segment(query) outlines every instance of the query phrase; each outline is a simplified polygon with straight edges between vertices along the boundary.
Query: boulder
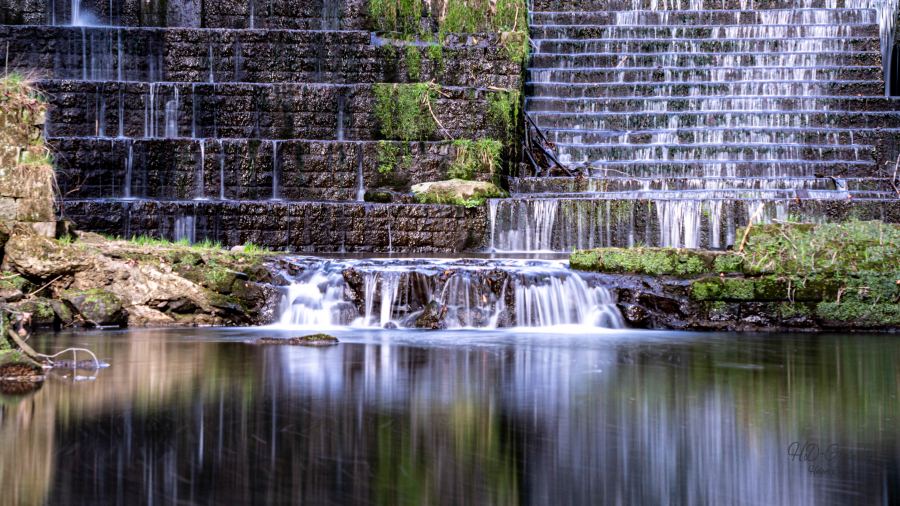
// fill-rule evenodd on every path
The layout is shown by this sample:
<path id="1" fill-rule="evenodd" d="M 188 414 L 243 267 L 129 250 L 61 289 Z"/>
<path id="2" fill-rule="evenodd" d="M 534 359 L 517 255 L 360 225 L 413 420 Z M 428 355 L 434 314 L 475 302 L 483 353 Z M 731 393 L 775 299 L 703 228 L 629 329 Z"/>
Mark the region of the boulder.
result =
<path id="1" fill-rule="evenodd" d="M 89 268 L 92 263 L 87 255 L 79 248 L 28 232 L 17 230 L 10 238 L 5 246 L 4 266 L 8 270 L 13 270 L 29 278 L 49 279 L 64 275 L 69 275 Z"/>
<path id="2" fill-rule="evenodd" d="M 61 293 L 61 298 L 68 303 L 89 323 L 99 326 L 120 326 L 126 323 L 127 317 L 120 299 L 113 293 L 100 289 L 91 289 L 89 290 L 72 290 Z"/>
<path id="3" fill-rule="evenodd" d="M 261 338 L 257 340 L 257 344 L 268 345 L 312 346 L 326 346 L 338 344 L 339 340 L 335 337 L 327 334 L 316 334 L 286 339 L 284 338 Z"/>

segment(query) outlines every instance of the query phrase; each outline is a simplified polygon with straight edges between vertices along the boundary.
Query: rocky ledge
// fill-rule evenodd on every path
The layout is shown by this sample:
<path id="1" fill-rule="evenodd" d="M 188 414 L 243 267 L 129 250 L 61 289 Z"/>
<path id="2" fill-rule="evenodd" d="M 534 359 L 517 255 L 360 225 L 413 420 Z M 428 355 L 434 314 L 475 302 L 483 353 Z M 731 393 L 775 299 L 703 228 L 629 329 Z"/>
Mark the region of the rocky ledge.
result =
<path id="1" fill-rule="evenodd" d="M 113 240 L 93 233 L 74 232 L 59 239 L 43 237 L 27 226 L 17 225 L 0 230 L 0 245 L 4 246 L 0 277 L 0 306 L 11 312 L 28 315 L 30 327 L 104 327 L 190 325 L 252 325 L 270 322 L 281 294 L 275 285 L 283 282 L 273 276 L 264 264 L 270 253 L 251 246 L 227 250 L 213 244 L 187 245 L 140 238 L 129 241 Z"/>
<path id="2" fill-rule="evenodd" d="M 601 273 L 615 290 L 619 307 L 631 326 L 646 328 L 755 331 L 802 330 L 841 330 L 845 331 L 900 330 L 900 226 L 874 221 L 816 225 L 791 223 L 753 226 L 739 232 L 737 237 L 742 239 L 741 248 L 732 252 L 655 248 L 616 249 L 612 248 L 577 251 L 570 256 L 572 269 Z"/>

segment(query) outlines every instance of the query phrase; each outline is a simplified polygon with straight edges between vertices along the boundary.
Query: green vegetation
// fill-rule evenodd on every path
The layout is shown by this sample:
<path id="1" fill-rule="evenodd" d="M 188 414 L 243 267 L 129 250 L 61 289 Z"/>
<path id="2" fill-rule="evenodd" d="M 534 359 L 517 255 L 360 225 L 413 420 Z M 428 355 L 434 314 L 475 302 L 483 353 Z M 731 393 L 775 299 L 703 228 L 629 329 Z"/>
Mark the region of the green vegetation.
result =
<path id="1" fill-rule="evenodd" d="M 505 142 L 515 138 L 516 131 L 519 121 L 521 95 L 519 91 L 515 90 L 504 90 L 490 93 L 487 97 L 488 105 L 488 109 L 486 112 L 486 117 L 490 123 L 505 135 Z"/>
<path id="2" fill-rule="evenodd" d="M 813 315 L 820 321 L 863 327 L 900 327 L 900 225 L 872 221 L 823 224 L 781 224 L 752 226 L 746 234 L 743 251 L 729 253 L 655 248 L 619 249 L 611 248 L 573 252 L 570 266 L 582 270 L 693 278 L 689 292 L 692 300 L 711 302 L 724 301 L 773 303 L 777 315 L 784 319 Z M 744 238 L 744 231 L 739 231 L 737 237 Z"/>
<path id="3" fill-rule="evenodd" d="M 526 61 L 530 45 L 527 33 L 527 6 L 524 0 L 436 0 L 427 3 L 419 0 L 369 0 L 369 14 L 377 31 L 390 33 L 393 37 L 403 40 L 432 40 L 435 35 L 439 41 L 444 41 L 448 34 L 499 34 L 500 42 L 506 49 L 512 61 L 522 64 Z"/>
<path id="4" fill-rule="evenodd" d="M 398 143 L 380 140 L 376 148 L 377 170 L 379 174 L 386 175 L 392 173 L 395 169 L 402 168 L 408 168 L 412 162 L 412 155 L 409 143 Z"/>
<path id="5" fill-rule="evenodd" d="M 369 15 L 378 31 L 399 33 L 405 36 L 417 36 L 421 31 L 424 3 L 419 0 L 369 0 Z"/>
<path id="6" fill-rule="evenodd" d="M 723 259 L 734 255 L 697 250 L 661 248 L 603 248 L 594 250 L 576 251 L 570 256 L 570 263 L 573 269 L 589 271 L 640 274 L 659 276 L 695 277 L 712 271 L 720 266 L 728 266 L 729 261 Z"/>
<path id="7" fill-rule="evenodd" d="M 21 165 L 38 165 L 45 166 L 51 164 L 52 159 L 42 137 L 40 126 L 45 122 L 46 103 L 27 78 L 21 74 L 13 73 L 0 77 L 0 167 L 13 167 Z"/>
<path id="8" fill-rule="evenodd" d="M 469 208 L 481 206 L 487 199 L 496 198 L 504 198 L 508 196 L 506 192 L 492 183 L 468 181 L 457 179 L 452 180 L 426 183 L 413 186 L 412 190 L 418 202 L 424 204 L 442 204 L 459 205 Z"/>
<path id="9" fill-rule="evenodd" d="M 406 46 L 405 57 L 407 73 L 410 80 L 415 81 L 419 81 L 421 78 L 422 63 L 421 54 L 419 48 L 413 45 Z"/>
<path id="10" fill-rule="evenodd" d="M 433 115 L 432 103 L 436 99 L 438 92 L 438 86 L 430 83 L 396 84 L 388 84 L 380 83 L 374 85 L 375 101 L 374 109 L 381 133 L 385 139 L 406 141 L 430 139 L 438 127 Z"/>
<path id="11" fill-rule="evenodd" d="M 483 175 L 489 180 L 494 181 L 497 169 L 501 162 L 501 151 L 503 147 L 501 142 L 491 139 L 480 139 L 475 141 L 469 140 L 457 140 L 453 143 L 456 153 L 455 158 L 448 171 L 448 176 L 452 179 L 474 180 L 479 175 Z"/>

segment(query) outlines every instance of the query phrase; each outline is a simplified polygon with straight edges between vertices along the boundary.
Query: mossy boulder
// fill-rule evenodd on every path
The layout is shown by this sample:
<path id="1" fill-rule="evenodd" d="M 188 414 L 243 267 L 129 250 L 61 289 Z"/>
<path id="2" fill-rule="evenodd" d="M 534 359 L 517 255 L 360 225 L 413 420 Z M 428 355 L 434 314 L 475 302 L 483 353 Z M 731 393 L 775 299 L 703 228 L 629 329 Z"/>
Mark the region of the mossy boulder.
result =
<path id="1" fill-rule="evenodd" d="M 57 321 L 57 317 L 53 307 L 52 300 L 44 298 L 35 298 L 18 303 L 15 307 L 18 311 L 31 314 L 31 321 L 32 325 L 45 327 L 54 325 Z"/>
<path id="2" fill-rule="evenodd" d="M 705 274 L 724 272 L 739 272 L 743 261 L 735 255 L 701 250 L 662 248 L 602 248 L 593 250 L 575 251 L 570 258 L 571 268 L 587 271 L 627 274 L 641 274 L 657 276 L 696 277 Z"/>
<path id="3" fill-rule="evenodd" d="M 0 273 L 0 299 L 9 302 L 16 302 L 22 298 L 29 285 L 27 279 L 15 273 L 5 271 Z"/>
<path id="4" fill-rule="evenodd" d="M 78 314 L 88 323 L 99 326 L 119 326 L 124 325 L 127 319 L 127 315 L 123 308 L 121 300 L 114 294 L 102 289 L 92 289 L 88 290 L 72 290 L 61 293 L 61 298 L 73 307 Z"/>
<path id="5" fill-rule="evenodd" d="M 423 183 L 412 186 L 412 191 L 418 202 L 424 204 L 448 204 L 469 207 L 476 207 L 482 205 L 487 199 L 496 198 L 504 198 L 508 196 L 506 192 L 492 183 L 480 181 L 468 181 L 460 179 L 452 179 L 450 180 Z"/>

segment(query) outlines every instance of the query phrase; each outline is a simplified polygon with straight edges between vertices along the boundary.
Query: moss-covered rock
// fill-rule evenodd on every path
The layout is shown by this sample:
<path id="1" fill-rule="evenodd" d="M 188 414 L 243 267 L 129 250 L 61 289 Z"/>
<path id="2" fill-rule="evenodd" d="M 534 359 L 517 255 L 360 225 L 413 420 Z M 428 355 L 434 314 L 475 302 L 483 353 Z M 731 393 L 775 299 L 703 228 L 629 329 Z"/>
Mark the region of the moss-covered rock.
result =
<path id="1" fill-rule="evenodd" d="M 845 301 L 841 302 L 823 302 L 817 305 L 815 311 L 818 318 L 825 321 L 827 325 L 832 326 L 836 325 L 843 327 L 847 326 L 873 328 L 895 328 L 900 327 L 900 304 L 894 303 L 885 304 L 885 303 L 872 304 L 855 301 Z"/>
<path id="2" fill-rule="evenodd" d="M 120 299 L 114 293 L 101 289 L 92 289 L 88 290 L 72 290 L 61 293 L 61 299 L 69 303 L 82 318 L 88 323 L 99 326 L 122 326 L 126 321 L 127 317 Z"/>
<path id="3" fill-rule="evenodd" d="M 426 204 L 446 204 L 459 205 L 467 207 L 476 207 L 482 205 L 489 198 L 504 198 L 508 196 L 506 192 L 492 183 L 479 181 L 469 181 L 458 179 L 451 180 L 423 183 L 412 186 L 412 191 L 419 203 Z"/>
<path id="4" fill-rule="evenodd" d="M 91 264 L 90 260 L 84 252 L 73 245 L 63 243 L 37 235 L 32 232 L 16 231 L 10 238 L 5 247 L 4 264 L 18 273 L 29 278 L 49 279 L 58 276 L 66 275 L 89 268 Z"/>
<path id="5" fill-rule="evenodd" d="M 4 271 L 0 273 L 0 299 L 9 302 L 14 302 L 20 300 L 23 296 L 30 284 L 27 279 L 15 273 Z"/>
<path id="6" fill-rule="evenodd" d="M 733 255 L 722 254 L 715 252 L 696 250 L 664 248 L 602 248 L 593 250 L 577 251 L 570 256 L 570 264 L 573 269 L 598 272 L 633 274 L 642 274 L 658 276 L 695 277 L 705 274 L 720 272 L 731 272 L 735 265 L 741 265 L 732 259 Z M 718 271 L 716 267 L 729 267 L 724 271 Z M 728 260 L 719 260 L 724 257 Z"/>
<path id="7" fill-rule="evenodd" d="M 755 300 L 755 280 L 740 278 L 711 277 L 698 280 L 691 283 L 690 288 L 690 294 L 692 298 L 697 301 L 750 301 Z"/>
<path id="8" fill-rule="evenodd" d="M 17 311 L 31 314 L 31 319 L 32 325 L 44 327 L 53 325 L 57 322 L 57 317 L 53 307 L 52 300 L 44 298 L 36 298 L 17 303 L 15 307 Z"/>

